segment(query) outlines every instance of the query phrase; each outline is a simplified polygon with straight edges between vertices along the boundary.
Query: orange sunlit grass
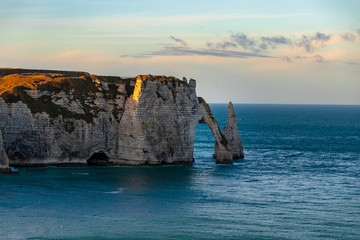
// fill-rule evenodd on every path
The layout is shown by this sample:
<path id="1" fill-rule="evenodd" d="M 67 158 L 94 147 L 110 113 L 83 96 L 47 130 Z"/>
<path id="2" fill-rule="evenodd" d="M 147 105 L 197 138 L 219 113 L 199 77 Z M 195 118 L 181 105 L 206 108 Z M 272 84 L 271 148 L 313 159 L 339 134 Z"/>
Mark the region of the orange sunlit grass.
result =
<path id="1" fill-rule="evenodd" d="M 44 82 L 52 81 L 53 79 L 46 75 L 42 75 L 34 74 L 35 75 L 30 74 L 24 75 L 16 74 L 12 74 L 0 78 L 0 95 L 5 92 L 10 91 L 12 91 L 15 87 L 22 86 L 26 87 L 27 88 L 35 90 L 37 84 Z"/>
<path id="2" fill-rule="evenodd" d="M 0 77 L 0 95 L 6 92 L 11 92 L 17 87 L 22 86 L 26 88 L 34 90 L 38 89 L 38 86 L 47 85 L 59 88 L 64 81 L 68 80 L 70 79 L 62 74 L 57 74 L 50 73 L 52 74 L 42 73 L 27 73 L 25 74 L 12 74 Z M 75 77 L 77 78 L 85 79 L 85 76 Z"/>

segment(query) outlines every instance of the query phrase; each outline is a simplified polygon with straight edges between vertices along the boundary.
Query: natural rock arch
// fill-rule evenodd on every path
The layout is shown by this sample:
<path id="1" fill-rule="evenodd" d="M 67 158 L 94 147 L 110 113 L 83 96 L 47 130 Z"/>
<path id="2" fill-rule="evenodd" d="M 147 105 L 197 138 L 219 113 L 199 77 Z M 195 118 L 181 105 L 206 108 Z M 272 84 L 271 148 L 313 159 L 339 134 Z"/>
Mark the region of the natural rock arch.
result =
<path id="1" fill-rule="evenodd" d="M 230 145 L 228 141 L 221 131 L 220 129 L 217 121 L 213 115 L 212 111 L 211 111 L 210 107 L 203 98 L 200 97 L 198 98 L 200 117 L 199 123 L 204 123 L 208 125 L 215 139 L 216 145 L 214 157 L 216 158 L 216 163 L 221 164 L 232 164 L 233 156 L 233 154 L 231 150 Z"/>

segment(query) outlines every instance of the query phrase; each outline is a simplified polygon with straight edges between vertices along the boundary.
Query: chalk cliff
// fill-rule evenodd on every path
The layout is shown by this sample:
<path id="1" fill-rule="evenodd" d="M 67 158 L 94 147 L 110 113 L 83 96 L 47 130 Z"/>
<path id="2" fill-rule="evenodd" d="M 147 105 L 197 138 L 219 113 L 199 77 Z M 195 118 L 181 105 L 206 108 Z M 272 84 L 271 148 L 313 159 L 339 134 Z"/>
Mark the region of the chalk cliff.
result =
<path id="1" fill-rule="evenodd" d="M 195 132 L 198 122 L 208 124 L 217 142 L 217 149 L 215 155 L 217 163 L 231 163 L 233 156 L 231 144 L 221 131 L 207 103 L 196 95 L 196 81 L 163 76 L 141 75 L 135 78 L 125 78 L 93 75 L 83 72 L 13 69 L 0 69 L 0 129 L 2 136 L 4 156 L 8 156 L 10 166 L 76 165 L 129 165 L 192 164 Z M 7 166 L 7 158 L 1 158 L 1 166 Z"/>

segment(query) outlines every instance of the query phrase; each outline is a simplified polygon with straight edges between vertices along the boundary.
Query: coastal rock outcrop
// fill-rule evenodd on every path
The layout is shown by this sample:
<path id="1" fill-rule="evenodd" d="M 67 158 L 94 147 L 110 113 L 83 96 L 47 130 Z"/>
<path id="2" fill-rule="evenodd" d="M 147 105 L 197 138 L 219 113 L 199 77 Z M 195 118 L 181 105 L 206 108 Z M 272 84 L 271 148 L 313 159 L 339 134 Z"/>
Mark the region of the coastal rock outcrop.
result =
<path id="1" fill-rule="evenodd" d="M 232 102 L 230 101 L 228 105 L 227 118 L 227 124 L 223 130 L 222 129 L 222 134 L 224 135 L 228 142 L 233 156 L 233 159 L 237 159 L 244 158 L 242 141 L 241 141 L 238 128 L 237 119 L 233 106 Z M 217 152 L 221 151 L 216 141 L 215 146 L 215 157 L 217 153 Z"/>
<path id="2" fill-rule="evenodd" d="M 0 173 L 10 173 L 12 172 L 10 167 L 9 166 L 8 157 L 5 150 L 3 146 L 3 140 L 1 130 L 0 133 Z"/>
<path id="3" fill-rule="evenodd" d="M 233 158 L 231 144 L 220 130 L 208 104 L 196 95 L 196 81 L 192 79 L 188 81 L 172 77 L 145 75 L 141 75 L 135 78 L 126 78 L 91 75 L 85 72 L 76 72 L 41 70 L 11 69 L 0 69 L 0 128 L 3 138 L 3 146 L 8 157 L 10 166 L 83 165 L 147 165 L 178 164 L 191 165 L 193 161 L 193 152 L 196 127 L 200 123 L 208 124 L 217 142 L 217 150 L 215 156 L 218 163 L 231 163 Z"/>

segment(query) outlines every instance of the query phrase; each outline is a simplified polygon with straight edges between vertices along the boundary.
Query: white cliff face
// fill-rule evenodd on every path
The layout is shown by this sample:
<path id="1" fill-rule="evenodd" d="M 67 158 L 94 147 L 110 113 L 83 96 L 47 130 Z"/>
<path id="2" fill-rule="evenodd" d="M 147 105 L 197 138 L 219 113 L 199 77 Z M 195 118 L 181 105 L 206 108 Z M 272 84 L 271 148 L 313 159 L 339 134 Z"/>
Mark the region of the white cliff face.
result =
<path id="1" fill-rule="evenodd" d="M 193 163 L 193 151 L 196 127 L 201 120 L 209 124 L 217 140 L 221 141 L 221 134 L 216 122 L 211 121 L 207 110 L 205 110 L 204 103 L 199 103 L 196 93 L 196 83 L 194 79 L 189 82 L 177 80 L 168 80 L 164 81 L 152 76 L 139 76 L 137 78 L 133 94 L 127 99 L 123 116 L 119 125 L 119 130 L 122 134 L 119 135 L 119 145 L 120 149 L 118 158 L 113 160 L 116 164 L 145 164 L 149 165 L 168 164 L 180 164 L 189 165 Z M 220 144 L 224 149 L 224 145 Z M 133 159 L 137 159 L 136 163 Z"/>
<path id="2" fill-rule="evenodd" d="M 46 85 L 38 85 L 36 90 L 21 86 L 13 89 L 14 94 L 6 92 L 0 95 L 0 130 L 3 136 L 3 147 L 12 166 L 61 165 L 86 165 L 91 158 L 91 164 L 98 163 L 104 165 L 145 165 L 178 164 L 192 165 L 193 161 L 193 150 L 196 127 L 199 122 L 207 123 L 214 135 L 219 147 L 216 156 L 218 163 L 231 163 L 233 157 L 230 146 L 221 131 L 209 107 L 203 99 L 198 99 L 196 95 L 196 81 L 190 79 L 189 83 L 172 77 L 154 76 L 139 76 L 135 79 L 124 79 L 113 77 L 98 77 L 84 73 L 77 73 L 76 77 L 71 77 L 65 80 L 57 79 L 59 86 L 47 82 Z"/>

